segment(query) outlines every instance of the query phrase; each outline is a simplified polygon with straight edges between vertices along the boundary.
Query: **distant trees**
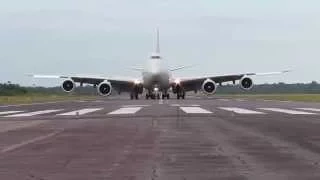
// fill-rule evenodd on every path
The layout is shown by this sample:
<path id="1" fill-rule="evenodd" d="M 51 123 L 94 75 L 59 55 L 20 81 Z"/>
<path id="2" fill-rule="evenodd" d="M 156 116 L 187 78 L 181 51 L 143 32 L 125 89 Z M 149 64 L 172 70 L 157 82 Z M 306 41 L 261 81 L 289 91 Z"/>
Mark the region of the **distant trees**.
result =
<path id="1" fill-rule="evenodd" d="M 233 85 L 229 85 L 221 87 L 219 87 L 217 93 L 222 94 L 236 94 L 240 93 L 251 94 L 266 94 L 287 93 L 305 93 L 314 94 L 316 93 L 320 94 L 320 85 L 315 81 L 311 81 L 313 82 L 305 84 L 301 83 L 291 84 L 287 84 L 280 82 L 281 83 L 267 84 L 255 85 L 253 89 L 249 91 L 245 91 L 235 87 Z"/>
<path id="2" fill-rule="evenodd" d="M 2 96 L 6 96 L 21 95 L 26 94 L 28 92 L 26 88 L 21 87 L 17 84 L 11 84 L 10 80 L 9 82 L 4 84 L 0 84 L 0 95 Z"/>
<path id="3" fill-rule="evenodd" d="M 237 86 L 231 85 L 225 85 L 217 89 L 217 94 L 268 94 L 291 93 L 306 93 L 313 94 L 317 93 L 320 94 L 320 85 L 315 80 L 310 83 L 304 84 L 303 83 L 289 84 L 281 83 L 283 82 L 272 84 L 267 84 L 255 85 L 253 89 L 249 91 L 245 91 L 241 89 Z M 12 96 L 16 95 L 37 94 L 54 94 L 58 95 L 67 94 L 62 91 L 60 87 L 49 87 L 51 88 L 43 87 L 22 87 L 17 84 L 13 84 L 10 82 L 6 83 L 0 84 L 0 96 Z M 73 94 L 88 95 L 97 95 L 96 89 L 91 86 L 85 86 L 80 88 L 76 88 Z"/>

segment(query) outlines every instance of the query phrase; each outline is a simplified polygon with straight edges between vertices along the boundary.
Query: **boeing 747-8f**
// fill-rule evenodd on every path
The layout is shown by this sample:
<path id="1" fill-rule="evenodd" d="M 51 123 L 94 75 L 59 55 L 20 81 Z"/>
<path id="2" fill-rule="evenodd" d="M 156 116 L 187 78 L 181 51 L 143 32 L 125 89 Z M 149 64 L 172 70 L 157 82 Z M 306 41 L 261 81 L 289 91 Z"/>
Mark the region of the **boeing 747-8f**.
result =
<path id="1" fill-rule="evenodd" d="M 287 71 L 264 73 L 249 73 L 214 76 L 192 77 L 186 78 L 173 76 L 172 72 L 185 68 L 185 66 L 170 69 L 166 65 L 160 54 L 159 37 L 159 32 L 157 29 L 156 50 L 150 57 L 145 68 L 135 68 L 135 70 L 141 71 L 142 75 L 140 78 L 112 78 L 97 76 L 99 77 L 91 76 L 85 76 L 45 75 L 33 75 L 34 78 L 59 78 L 63 79 L 62 88 L 65 92 L 71 92 L 76 88 L 76 83 L 80 83 L 81 87 L 84 84 L 91 84 L 96 87 L 99 94 L 103 96 L 109 96 L 113 90 L 117 91 L 120 95 L 121 92 L 130 92 L 130 99 L 138 99 L 141 94 L 145 91 L 145 99 L 151 99 L 170 98 L 169 91 L 176 95 L 176 99 L 185 98 L 186 91 L 196 91 L 201 90 L 207 94 L 211 95 L 215 93 L 218 86 L 225 82 L 234 82 L 239 81 L 240 89 L 249 90 L 253 87 L 253 81 L 251 77 L 257 75 L 264 75 L 281 74 L 289 71 Z"/>

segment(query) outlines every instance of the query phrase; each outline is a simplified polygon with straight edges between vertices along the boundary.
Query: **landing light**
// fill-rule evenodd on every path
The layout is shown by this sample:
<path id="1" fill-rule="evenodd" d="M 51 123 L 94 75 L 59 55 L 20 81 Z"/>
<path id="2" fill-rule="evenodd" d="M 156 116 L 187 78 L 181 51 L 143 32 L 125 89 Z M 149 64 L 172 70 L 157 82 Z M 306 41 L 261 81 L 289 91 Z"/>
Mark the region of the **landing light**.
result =
<path id="1" fill-rule="evenodd" d="M 176 79 L 174 80 L 175 84 L 180 84 L 181 80 L 180 79 Z"/>
<path id="2" fill-rule="evenodd" d="M 141 81 L 139 80 L 134 80 L 134 84 L 137 84 L 135 85 L 140 84 L 141 84 Z"/>
<path id="3" fill-rule="evenodd" d="M 159 88 L 155 87 L 154 90 L 155 91 L 159 91 Z"/>

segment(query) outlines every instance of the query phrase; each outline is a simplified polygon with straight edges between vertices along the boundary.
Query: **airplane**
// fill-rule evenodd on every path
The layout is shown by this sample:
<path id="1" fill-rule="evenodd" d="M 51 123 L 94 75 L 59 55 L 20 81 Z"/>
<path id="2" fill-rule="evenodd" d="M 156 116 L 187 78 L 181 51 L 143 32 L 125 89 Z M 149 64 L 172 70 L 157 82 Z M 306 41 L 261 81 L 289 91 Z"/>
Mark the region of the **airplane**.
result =
<path id="1" fill-rule="evenodd" d="M 194 91 L 195 93 L 200 90 L 209 95 L 214 95 L 218 87 L 218 85 L 222 87 L 222 83 L 231 82 L 235 84 L 237 80 L 241 89 L 246 90 L 251 90 L 254 84 L 251 76 L 282 74 L 290 71 L 271 72 L 269 73 L 247 73 L 216 76 L 188 77 L 190 78 L 176 77 L 171 74 L 174 72 L 188 67 L 190 66 L 183 66 L 169 69 L 160 53 L 159 29 L 156 30 L 156 50 L 148 59 L 146 68 L 132 68 L 135 70 L 140 71 L 142 76 L 139 78 L 114 78 L 110 77 L 81 75 L 76 76 L 54 75 L 32 75 L 33 78 L 55 78 L 64 79 L 61 86 L 64 92 L 71 92 L 76 88 L 76 83 L 80 83 L 80 87 L 84 84 L 90 84 L 97 88 L 98 95 L 107 96 L 111 95 L 113 90 L 117 91 L 120 95 L 121 92 L 129 92 L 130 95 L 130 99 L 139 99 L 139 96 L 145 92 L 145 99 L 169 99 L 170 97 L 169 92 L 171 91 L 175 95 L 177 99 L 185 99 L 185 95 L 187 91 Z"/>

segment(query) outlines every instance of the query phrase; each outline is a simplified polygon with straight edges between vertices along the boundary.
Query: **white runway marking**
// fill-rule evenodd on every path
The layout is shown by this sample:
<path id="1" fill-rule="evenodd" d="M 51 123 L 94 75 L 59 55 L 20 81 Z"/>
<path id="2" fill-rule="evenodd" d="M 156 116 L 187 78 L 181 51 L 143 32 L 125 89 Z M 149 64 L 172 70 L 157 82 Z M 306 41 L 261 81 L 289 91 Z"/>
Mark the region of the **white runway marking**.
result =
<path id="1" fill-rule="evenodd" d="M 287 109 L 275 108 L 257 108 L 262 110 L 271 111 L 278 112 L 287 114 L 300 115 L 312 115 L 316 113 L 313 113 L 302 111 L 291 110 Z"/>
<path id="2" fill-rule="evenodd" d="M 97 111 L 104 109 L 102 108 L 85 108 L 87 109 L 82 109 L 73 111 L 60 114 L 57 115 L 65 116 L 69 116 L 82 115 Z"/>
<path id="3" fill-rule="evenodd" d="M 2 111 L 4 112 L 0 112 L 0 115 L 4 115 L 11 114 L 20 113 L 24 111 Z"/>
<path id="4" fill-rule="evenodd" d="M 240 102 L 247 101 L 245 99 L 237 99 L 235 100 Z"/>
<path id="5" fill-rule="evenodd" d="M 57 109 L 53 110 L 49 110 L 37 111 L 26 113 L 17 114 L 5 116 L 6 117 L 26 117 L 38 115 L 50 113 L 61 111 L 63 109 Z"/>
<path id="6" fill-rule="evenodd" d="M 291 103 L 293 101 L 280 101 L 278 102 L 285 103 Z"/>
<path id="7" fill-rule="evenodd" d="M 226 102 L 231 100 L 228 99 L 217 99 L 220 101 L 225 101 Z"/>
<path id="8" fill-rule="evenodd" d="M 191 114 L 210 114 L 213 113 L 209 111 L 199 107 L 180 107 L 180 109 L 186 113 Z"/>
<path id="9" fill-rule="evenodd" d="M 220 107 L 218 108 L 223 110 L 230 111 L 231 111 L 238 114 L 264 114 L 266 113 L 250 110 L 241 108 L 233 107 Z"/>
<path id="10" fill-rule="evenodd" d="M 121 107 L 149 107 L 151 105 L 124 105 Z"/>
<path id="11" fill-rule="evenodd" d="M 23 104 L 19 104 L 9 105 L 0 106 L 1 107 L 16 107 L 23 106 L 36 105 L 40 105 L 51 104 L 60 103 L 69 102 L 67 101 L 54 101 L 52 102 L 38 103 Z"/>
<path id="12" fill-rule="evenodd" d="M 273 100 L 262 100 L 265 102 L 273 102 Z"/>
<path id="13" fill-rule="evenodd" d="M 128 107 L 124 108 L 121 108 L 117 110 L 113 111 L 107 114 L 111 115 L 115 115 L 128 114 L 134 114 L 143 108 L 141 107 Z"/>
<path id="14" fill-rule="evenodd" d="M 201 105 L 195 104 L 189 104 L 191 105 L 187 104 L 170 104 L 170 106 L 174 107 L 178 107 L 182 106 L 191 107 L 189 106 L 194 107 L 198 107 Z"/>
<path id="15" fill-rule="evenodd" d="M 310 111 L 320 112 L 320 109 L 314 108 L 295 108 L 299 110 Z"/>

